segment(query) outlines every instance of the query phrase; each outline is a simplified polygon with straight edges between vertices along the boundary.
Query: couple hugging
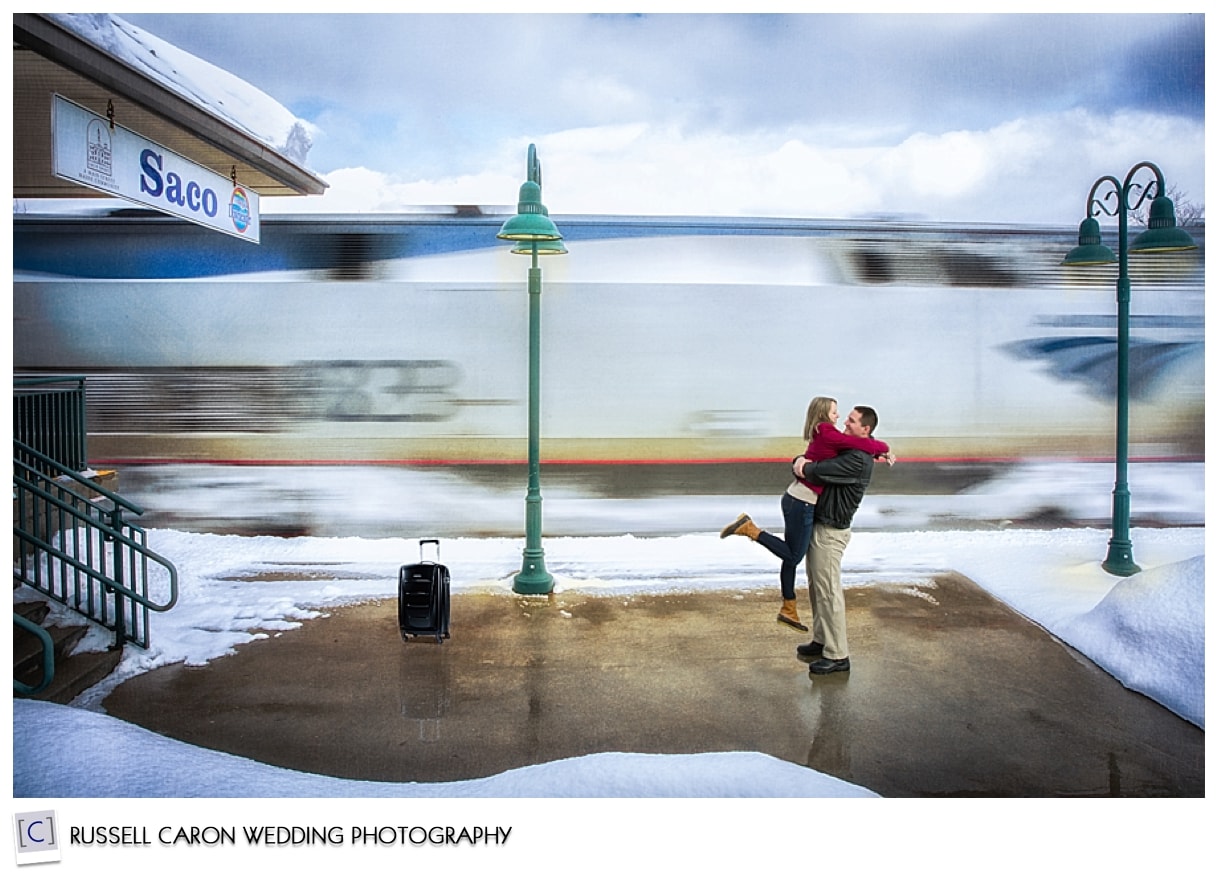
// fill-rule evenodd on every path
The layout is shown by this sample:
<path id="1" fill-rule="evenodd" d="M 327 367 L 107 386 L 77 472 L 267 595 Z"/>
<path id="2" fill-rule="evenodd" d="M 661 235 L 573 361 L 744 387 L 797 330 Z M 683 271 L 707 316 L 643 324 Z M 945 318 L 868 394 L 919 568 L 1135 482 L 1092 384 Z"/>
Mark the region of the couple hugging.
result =
<path id="1" fill-rule="evenodd" d="M 796 649 L 801 658 L 814 658 L 809 671 L 816 674 L 850 670 L 846 637 L 845 608 L 840 576 L 841 558 L 849 539 L 853 517 L 870 482 L 874 461 L 896 462 L 887 444 L 871 437 L 879 421 L 874 408 L 857 405 L 848 416 L 842 431 L 837 430 L 838 412 L 836 399 L 816 396 L 808 407 L 803 434 L 808 443 L 805 453 L 793 461 L 794 480 L 783 494 L 781 504 L 785 526 L 783 539 L 759 528 L 746 513 L 721 530 L 721 538 L 739 534 L 758 542 L 781 559 L 780 582 L 783 602 L 777 620 L 805 633 L 809 628 L 800 622 L 796 606 L 794 581 L 797 565 L 806 558 L 813 618 L 812 641 Z"/>

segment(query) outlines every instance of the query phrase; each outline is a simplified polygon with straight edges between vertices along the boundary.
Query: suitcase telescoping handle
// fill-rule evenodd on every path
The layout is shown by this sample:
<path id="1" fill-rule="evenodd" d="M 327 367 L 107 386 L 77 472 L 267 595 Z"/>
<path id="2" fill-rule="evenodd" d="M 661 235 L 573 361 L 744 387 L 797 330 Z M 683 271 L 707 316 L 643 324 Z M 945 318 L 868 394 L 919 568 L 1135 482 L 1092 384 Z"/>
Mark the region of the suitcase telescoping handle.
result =
<path id="1" fill-rule="evenodd" d="M 430 538 L 428 539 L 420 539 L 419 543 L 420 551 L 420 560 L 423 560 L 423 549 L 425 545 L 430 544 L 434 545 L 436 548 L 436 559 L 439 560 L 439 551 L 440 539 Z"/>

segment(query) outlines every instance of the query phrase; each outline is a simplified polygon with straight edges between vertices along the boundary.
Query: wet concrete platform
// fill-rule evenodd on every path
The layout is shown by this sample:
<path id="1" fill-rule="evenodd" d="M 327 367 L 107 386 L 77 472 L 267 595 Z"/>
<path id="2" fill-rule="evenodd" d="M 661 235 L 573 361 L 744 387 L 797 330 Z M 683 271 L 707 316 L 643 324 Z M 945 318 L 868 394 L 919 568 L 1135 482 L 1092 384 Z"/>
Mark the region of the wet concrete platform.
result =
<path id="1" fill-rule="evenodd" d="M 793 650 L 809 637 L 777 623 L 775 591 L 724 591 L 637 595 L 455 593 L 450 640 L 400 638 L 394 600 L 347 607 L 202 667 L 169 666 L 137 677 L 116 688 L 103 703 L 110 714 L 179 740 L 291 769 L 361 780 L 442 782 L 477 778 L 532 764 L 605 751 L 675 754 L 735 750 L 757 751 L 810 767 L 891 797 L 1204 796 L 1204 731 L 1119 682 L 963 577 L 950 573 L 924 588 L 877 586 L 847 589 L 852 671 L 812 678 Z M 807 619 L 806 591 L 800 590 L 801 614 Z"/>

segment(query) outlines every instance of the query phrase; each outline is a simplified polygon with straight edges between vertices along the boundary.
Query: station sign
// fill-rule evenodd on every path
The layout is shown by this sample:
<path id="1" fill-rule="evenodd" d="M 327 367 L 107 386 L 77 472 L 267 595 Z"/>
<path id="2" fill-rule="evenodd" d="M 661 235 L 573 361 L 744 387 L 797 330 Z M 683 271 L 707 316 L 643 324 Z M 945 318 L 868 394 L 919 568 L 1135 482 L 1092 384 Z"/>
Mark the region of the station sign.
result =
<path id="1" fill-rule="evenodd" d="M 52 132 L 53 172 L 57 177 L 256 243 L 260 241 L 259 195 L 241 185 L 70 101 L 54 93 L 52 108 Z"/>

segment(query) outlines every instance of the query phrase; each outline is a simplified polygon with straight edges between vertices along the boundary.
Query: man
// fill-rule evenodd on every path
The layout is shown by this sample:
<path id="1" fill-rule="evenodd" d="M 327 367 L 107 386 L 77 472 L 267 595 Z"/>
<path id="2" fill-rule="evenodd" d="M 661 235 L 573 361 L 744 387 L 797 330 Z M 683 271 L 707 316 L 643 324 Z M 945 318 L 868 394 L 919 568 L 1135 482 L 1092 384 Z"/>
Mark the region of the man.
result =
<path id="1" fill-rule="evenodd" d="M 812 542 L 805 562 L 813 608 L 812 642 L 796 647 L 800 659 L 811 659 L 810 674 L 820 675 L 850 671 L 844 595 L 841 583 L 841 558 L 851 538 L 852 521 L 871 479 L 874 459 L 864 451 L 852 448 L 830 459 L 811 462 L 800 456 L 793 463 L 795 474 L 825 487 L 816 504 Z M 868 406 L 856 406 L 849 415 L 843 428 L 845 433 L 861 437 L 871 437 L 878 423 L 876 411 Z"/>

